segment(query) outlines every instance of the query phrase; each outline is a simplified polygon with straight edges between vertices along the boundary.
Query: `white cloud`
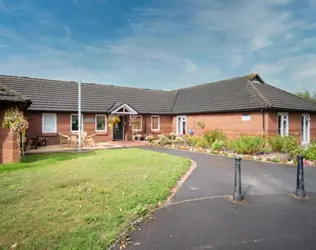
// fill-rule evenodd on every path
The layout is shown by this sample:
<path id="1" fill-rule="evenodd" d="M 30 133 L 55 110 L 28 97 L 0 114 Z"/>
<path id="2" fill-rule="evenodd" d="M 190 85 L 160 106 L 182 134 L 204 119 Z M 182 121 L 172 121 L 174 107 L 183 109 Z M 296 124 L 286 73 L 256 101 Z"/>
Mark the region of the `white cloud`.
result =
<path id="1" fill-rule="evenodd" d="M 302 37 L 299 33 L 308 26 L 312 26 L 313 22 L 307 15 L 298 17 L 297 13 L 293 12 L 295 8 L 282 8 L 295 2 L 288 0 L 251 1 L 245 0 L 228 2 L 211 0 L 184 0 L 162 1 L 154 0 L 152 4 L 142 8 L 138 7 L 133 8 L 125 16 L 129 21 L 129 25 L 121 28 L 119 38 L 95 39 L 91 36 L 91 41 L 80 42 L 76 37 L 90 37 L 90 31 L 76 30 L 71 22 L 64 22 L 48 12 L 40 11 L 35 15 L 37 22 L 59 31 L 58 35 L 41 37 L 40 42 L 25 46 L 26 54 L 17 54 L 13 52 L 7 55 L 5 62 L 0 63 L 0 73 L 17 74 L 69 80 L 77 78 L 77 65 L 80 58 L 82 62 L 82 74 L 85 81 L 168 89 L 208 82 L 227 77 L 244 74 L 254 71 L 281 87 L 295 89 L 298 81 L 311 87 L 312 67 L 315 62 L 311 60 L 308 64 L 303 60 L 307 58 L 303 53 L 298 60 L 295 54 L 314 47 L 314 38 L 309 35 Z M 23 41 L 28 41 L 24 36 L 6 27 L 0 26 L 0 35 Z M 72 0 L 77 4 L 82 3 L 77 0 Z M 290 88 L 288 80 L 293 84 Z M 95 3 L 101 0 L 90 2 Z"/>

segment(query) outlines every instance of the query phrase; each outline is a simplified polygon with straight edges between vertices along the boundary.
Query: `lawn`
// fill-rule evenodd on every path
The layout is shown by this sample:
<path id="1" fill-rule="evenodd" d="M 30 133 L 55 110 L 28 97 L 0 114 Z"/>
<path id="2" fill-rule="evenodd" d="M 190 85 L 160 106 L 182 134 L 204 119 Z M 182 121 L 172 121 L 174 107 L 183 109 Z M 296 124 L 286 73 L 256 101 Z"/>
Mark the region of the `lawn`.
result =
<path id="1" fill-rule="evenodd" d="M 0 249 L 8 249 L 17 244 L 15 249 L 106 249 L 125 228 L 135 219 L 145 215 L 148 211 L 154 208 L 170 194 L 170 189 L 189 167 L 190 163 L 187 159 L 140 149 L 120 149 L 116 150 L 97 151 L 79 154 L 73 153 L 66 153 L 44 154 L 27 156 L 26 162 L 0 166 Z"/>

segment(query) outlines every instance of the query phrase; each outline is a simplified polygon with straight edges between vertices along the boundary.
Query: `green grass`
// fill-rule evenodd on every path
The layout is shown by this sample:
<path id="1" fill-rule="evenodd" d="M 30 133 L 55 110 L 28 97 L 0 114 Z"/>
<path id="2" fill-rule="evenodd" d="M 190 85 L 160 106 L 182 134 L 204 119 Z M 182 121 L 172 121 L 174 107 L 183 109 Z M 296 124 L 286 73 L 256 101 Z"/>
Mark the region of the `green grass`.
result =
<path id="1" fill-rule="evenodd" d="M 17 249 L 106 249 L 125 228 L 134 220 L 142 216 L 155 207 L 170 194 L 170 189 L 188 168 L 190 164 L 187 159 L 140 149 L 121 149 L 117 150 L 98 151 L 78 154 L 70 153 L 46 154 L 27 156 L 25 163 L 0 165 L 0 249 L 8 249 L 17 242 Z"/>

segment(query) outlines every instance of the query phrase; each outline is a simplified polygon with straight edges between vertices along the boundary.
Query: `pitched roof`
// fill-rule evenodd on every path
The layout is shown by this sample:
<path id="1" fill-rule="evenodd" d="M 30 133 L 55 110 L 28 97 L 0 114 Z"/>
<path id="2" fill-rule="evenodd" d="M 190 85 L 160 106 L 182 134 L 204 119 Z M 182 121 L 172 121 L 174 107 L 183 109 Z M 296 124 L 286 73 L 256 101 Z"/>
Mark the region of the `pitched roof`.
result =
<path id="1" fill-rule="evenodd" d="M 309 101 L 265 83 L 257 73 L 245 76 L 228 79 L 211 83 L 204 84 L 178 90 L 178 95 L 172 112 L 176 114 L 187 113 L 200 113 L 223 112 L 235 111 L 266 110 L 271 110 L 275 109 L 284 110 L 303 111 L 316 112 L 316 103 Z"/>
<path id="2" fill-rule="evenodd" d="M 228 79 L 211 83 L 207 83 L 191 87 L 168 91 L 154 90 L 86 83 L 82 83 L 82 111 L 85 112 L 105 113 L 110 112 L 113 108 L 125 103 L 131 106 L 141 114 L 178 114 L 201 113 L 228 112 L 236 111 L 267 110 L 275 109 L 286 110 L 316 112 L 316 104 L 292 94 L 265 83 L 257 73 L 245 76 Z M 77 99 L 78 83 L 69 81 L 61 81 L 23 77 L 7 76 L 0 76 L 0 81 L 6 86 L 21 94 L 26 98 L 32 100 L 32 104 L 29 110 L 48 111 L 68 111 L 72 112 L 77 111 Z"/>
<path id="3" fill-rule="evenodd" d="M 176 93 L 165 91 L 144 89 L 87 83 L 82 83 L 82 112 L 107 112 L 116 103 L 127 103 L 136 109 L 139 113 L 158 114 L 170 114 Z M 78 95 L 78 83 L 69 81 L 62 81 L 42 79 L 24 77 L 6 76 L 0 76 L 0 80 L 7 86 L 16 90 L 32 100 L 32 104 L 29 110 L 50 111 L 77 111 Z"/>
<path id="4" fill-rule="evenodd" d="M 0 82 L 0 102 L 8 102 L 23 103 L 28 101 L 21 95 L 15 91 L 11 89 L 4 85 Z"/>

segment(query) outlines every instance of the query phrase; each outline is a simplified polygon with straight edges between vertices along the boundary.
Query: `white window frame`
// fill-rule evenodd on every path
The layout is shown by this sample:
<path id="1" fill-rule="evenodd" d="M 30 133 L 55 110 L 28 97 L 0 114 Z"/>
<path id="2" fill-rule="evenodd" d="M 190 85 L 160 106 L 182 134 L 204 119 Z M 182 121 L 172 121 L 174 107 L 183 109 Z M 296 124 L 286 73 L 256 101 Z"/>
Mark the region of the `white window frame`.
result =
<path id="1" fill-rule="evenodd" d="M 57 133 L 57 117 L 56 113 L 42 113 L 42 133 Z M 53 115 L 54 117 L 55 124 L 54 125 L 54 131 L 45 131 L 44 128 L 45 128 L 44 125 L 44 116 L 46 116 L 47 115 Z"/>
<path id="2" fill-rule="evenodd" d="M 70 129 L 71 133 L 78 133 L 78 130 L 72 130 L 72 119 L 73 115 L 79 116 L 78 115 L 78 113 L 72 113 L 74 114 L 70 114 Z M 81 128 L 83 132 L 84 130 L 84 116 L 85 115 L 81 114 L 82 119 L 81 123 L 82 121 L 82 125 Z"/>
<path id="3" fill-rule="evenodd" d="M 176 132 L 177 136 L 179 136 L 183 135 L 183 118 L 185 121 L 185 129 L 186 133 L 188 133 L 187 126 L 187 116 L 177 116 L 176 119 L 177 119 L 176 122 Z M 178 128 L 179 126 L 178 121 L 180 117 L 181 119 L 181 132 L 180 134 Z"/>
<path id="4" fill-rule="evenodd" d="M 251 121 L 251 115 L 249 114 L 242 114 L 242 121 L 246 122 Z"/>
<path id="5" fill-rule="evenodd" d="M 310 142 L 310 134 L 311 128 L 311 124 L 310 120 L 311 122 L 310 114 L 306 113 L 304 113 L 300 116 L 303 117 L 304 117 L 304 126 L 305 124 L 305 122 L 307 118 L 309 122 L 308 125 L 307 136 L 307 140 L 304 140 L 304 136 L 302 132 L 301 139 L 301 143 L 304 144 L 309 144 Z M 303 127 L 305 128 L 305 126 Z"/>
<path id="6" fill-rule="evenodd" d="M 95 117 L 95 131 L 98 132 L 107 132 L 107 116 L 103 114 L 96 114 Z M 97 127 L 97 117 L 104 117 L 105 119 L 105 129 L 103 130 L 98 130 Z"/>
<path id="7" fill-rule="evenodd" d="M 134 116 L 135 118 L 140 117 L 140 129 L 134 129 L 134 125 L 132 128 L 132 131 L 136 131 L 134 132 L 138 131 L 142 131 L 142 120 L 143 120 L 141 115 L 136 115 Z"/>
<path id="8" fill-rule="evenodd" d="M 160 131 L 160 116 L 158 115 L 152 115 L 151 118 L 151 130 L 154 131 Z M 154 118 L 158 118 L 158 128 L 157 129 L 153 129 L 153 124 L 152 119 Z"/>
<path id="9" fill-rule="evenodd" d="M 278 120 L 277 124 L 278 128 L 277 126 L 278 131 L 278 135 L 283 136 L 281 137 L 288 136 L 289 134 L 289 113 L 283 113 L 279 112 L 278 115 Z M 284 130 L 283 126 L 284 116 L 286 116 L 287 127 L 285 131 L 285 135 L 284 132 L 283 134 Z M 279 116 L 281 116 L 281 132 L 279 135 Z"/>

